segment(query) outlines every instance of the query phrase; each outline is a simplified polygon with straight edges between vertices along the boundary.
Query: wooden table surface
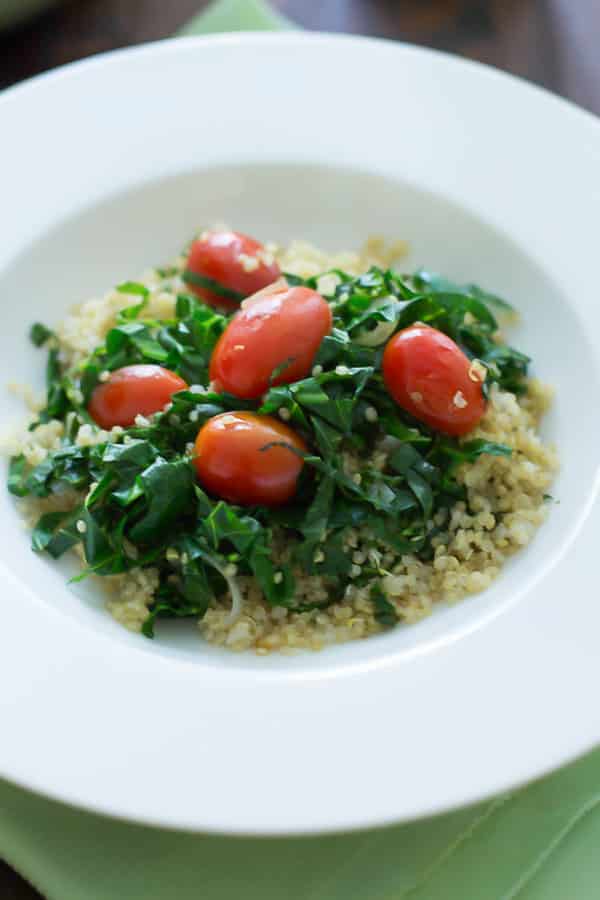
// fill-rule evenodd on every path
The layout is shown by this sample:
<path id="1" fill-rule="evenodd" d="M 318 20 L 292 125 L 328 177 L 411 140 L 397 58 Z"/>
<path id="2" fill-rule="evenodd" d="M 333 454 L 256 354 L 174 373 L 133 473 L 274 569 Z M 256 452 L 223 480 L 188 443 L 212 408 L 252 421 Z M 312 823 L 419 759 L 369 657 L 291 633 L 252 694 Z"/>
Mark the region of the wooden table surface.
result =
<path id="1" fill-rule="evenodd" d="M 273 0 L 273 5 L 306 28 L 384 36 L 442 49 L 492 64 L 540 83 L 600 115 L 600 0 Z M 26 26 L 0 37 L 0 89 L 55 66 L 96 53 L 170 35 L 207 4 L 207 0 L 71 0 Z M 7 900 L 40 900 L 39 895 L 6 866 L 0 865 L 0 899 Z"/>

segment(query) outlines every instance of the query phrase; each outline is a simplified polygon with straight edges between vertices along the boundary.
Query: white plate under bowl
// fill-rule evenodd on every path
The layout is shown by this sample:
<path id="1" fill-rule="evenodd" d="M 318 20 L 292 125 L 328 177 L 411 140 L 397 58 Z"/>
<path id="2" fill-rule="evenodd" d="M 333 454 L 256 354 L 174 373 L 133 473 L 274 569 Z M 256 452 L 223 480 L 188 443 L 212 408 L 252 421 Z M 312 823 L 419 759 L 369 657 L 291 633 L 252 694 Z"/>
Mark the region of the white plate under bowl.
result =
<path id="1" fill-rule="evenodd" d="M 173 255 L 199 225 L 221 219 L 264 238 L 286 240 L 297 235 L 332 249 L 356 247 L 372 232 L 411 240 L 412 259 L 458 279 L 479 281 L 512 299 L 522 311 L 522 323 L 511 338 L 535 359 L 535 373 L 557 387 L 557 399 L 543 429 L 560 448 L 562 467 L 553 490 L 558 501 L 531 546 L 513 559 L 491 589 L 450 608 L 441 607 L 425 622 L 361 642 L 292 657 L 236 655 L 205 646 L 192 627 L 161 627 L 154 643 L 122 630 L 109 618 L 92 587 L 67 588 L 64 568 L 32 554 L 10 497 L 0 496 L 2 647 L 0 658 L 0 775 L 44 794 L 103 813 L 163 826 L 244 834 L 310 833 L 384 824 L 440 812 L 527 781 L 586 751 L 600 740 L 598 703 L 600 611 L 598 577 L 600 423 L 598 415 L 600 307 L 594 273 L 600 229 L 600 126 L 592 117 L 538 89 L 480 66 L 412 47 L 357 38 L 287 34 L 180 39 L 102 56 L 31 81 L 1 96 L 0 361 L 2 379 L 41 383 L 42 356 L 27 345 L 26 330 L 34 319 L 53 323 L 74 303 Z M 3 423 L 20 414 L 17 403 L 3 393 L 0 404 Z"/>

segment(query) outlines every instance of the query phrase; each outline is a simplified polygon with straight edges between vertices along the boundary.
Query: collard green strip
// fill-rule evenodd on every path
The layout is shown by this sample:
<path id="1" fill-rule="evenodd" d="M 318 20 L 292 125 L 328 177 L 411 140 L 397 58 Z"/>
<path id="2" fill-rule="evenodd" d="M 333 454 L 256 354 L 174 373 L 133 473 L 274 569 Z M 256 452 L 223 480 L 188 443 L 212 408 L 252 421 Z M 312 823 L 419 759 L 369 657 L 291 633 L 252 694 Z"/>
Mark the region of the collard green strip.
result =
<path id="1" fill-rule="evenodd" d="M 210 291 L 220 297 L 239 303 L 244 299 L 244 295 L 227 288 L 215 280 L 199 274 L 188 269 L 183 273 L 183 280 L 194 286 Z"/>

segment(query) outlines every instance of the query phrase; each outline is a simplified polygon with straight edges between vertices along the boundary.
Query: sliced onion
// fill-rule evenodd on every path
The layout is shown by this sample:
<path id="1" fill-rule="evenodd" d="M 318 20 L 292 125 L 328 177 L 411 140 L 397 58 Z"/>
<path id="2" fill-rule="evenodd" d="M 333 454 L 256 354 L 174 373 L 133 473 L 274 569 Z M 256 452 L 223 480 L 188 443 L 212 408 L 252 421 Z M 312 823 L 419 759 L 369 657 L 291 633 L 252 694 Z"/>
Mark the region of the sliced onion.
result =
<path id="1" fill-rule="evenodd" d="M 226 620 L 226 625 L 232 625 L 240 616 L 243 610 L 243 601 L 240 589 L 235 578 L 227 575 L 223 572 L 223 576 L 226 580 L 230 591 L 232 604 L 230 612 Z"/>
<path id="2" fill-rule="evenodd" d="M 231 609 L 225 623 L 228 626 L 233 624 L 238 619 L 242 612 L 244 603 L 241 592 L 236 580 L 235 576 L 229 575 L 224 567 L 211 555 L 203 553 L 204 560 L 222 575 L 226 582 L 231 596 Z"/>

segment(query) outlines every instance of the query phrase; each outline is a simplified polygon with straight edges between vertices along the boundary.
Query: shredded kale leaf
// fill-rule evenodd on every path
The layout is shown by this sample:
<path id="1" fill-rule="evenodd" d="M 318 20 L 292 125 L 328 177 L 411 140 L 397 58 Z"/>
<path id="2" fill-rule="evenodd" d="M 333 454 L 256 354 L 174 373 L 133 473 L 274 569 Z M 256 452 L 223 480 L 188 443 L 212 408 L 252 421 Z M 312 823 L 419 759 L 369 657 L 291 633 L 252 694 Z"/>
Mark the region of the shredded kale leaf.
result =
<path id="1" fill-rule="evenodd" d="M 387 598 L 379 583 L 374 583 L 371 589 L 371 601 L 373 605 L 375 618 L 382 625 L 386 627 L 392 627 L 399 621 L 399 617 L 395 607 Z"/>
<path id="2" fill-rule="evenodd" d="M 30 339 L 34 345 L 34 346 L 39 347 L 43 346 L 53 334 L 51 330 L 41 323 L 37 322 L 30 327 Z"/>
<path id="3" fill-rule="evenodd" d="M 225 287 L 217 281 L 187 269 L 184 273 L 183 278 L 189 284 L 209 291 L 224 299 L 233 301 L 239 303 L 244 299 L 243 295 L 235 291 L 229 289 Z"/>
<path id="4" fill-rule="evenodd" d="M 71 510 L 43 514 L 32 533 L 32 548 L 56 558 L 81 543 L 86 565 L 81 575 L 112 575 L 150 566 L 158 572 L 158 587 L 142 632 L 151 638 L 159 618 L 202 617 L 213 602 L 229 596 L 234 607 L 238 601 L 237 577 L 252 576 L 269 604 L 300 611 L 315 607 L 297 601 L 295 574 L 321 575 L 327 597 L 322 606 L 340 599 L 349 583 L 369 587 L 375 617 L 382 626 L 393 626 L 400 617 L 382 588 L 381 556 L 385 553 L 431 559 L 434 540 L 457 500 L 467 498 L 456 472 L 483 454 L 509 456 L 510 448 L 480 439 L 461 441 L 436 433 L 396 405 L 385 388 L 381 372 L 382 347 L 393 333 L 415 322 L 425 322 L 448 334 L 470 358 L 479 360 L 487 367 L 486 392 L 492 383 L 515 393 L 525 392 L 529 357 L 499 341 L 495 311 L 511 313 L 508 302 L 473 285 L 460 286 L 423 269 L 410 276 L 374 267 L 357 278 L 335 269 L 329 301 L 333 314 L 333 329 L 320 346 L 311 375 L 291 384 L 273 385 L 290 361 L 283 358 L 271 377 L 271 387 L 259 401 L 245 401 L 207 387 L 210 356 L 229 319 L 188 292 L 177 296 L 172 320 L 148 318 L 149 289 L 138 282 L 125 282 L 116 289 L 136 301 L 119 313 L 103 344 L 79 365 L 64 367 L 53 332 L 37 322 L 29 333 L 35 346 L 47 345 L 47 400 L 32 430 L 55 418 L 66 425 L 61 445 L 32 467 L 21 453 L 10 461 L 7 489 L 17 497 L 45 497 L 70 491 L 75 499 Z M 213 416 L 235 409 L 282 416 L 301 434 L 309 448 L 294 500 L 282 508 L 242 508 L 208 495 L 196 482 L 192 446 L 200 427 Z M 91 446 L 82 446 L 76 437 L 81 424 L 94 427 L 86 408 L 102 374 L 135 363 L 157 363 L 179 374 L 191 387 L 174 395 L 168 408 L 118 434 L 111 434 Z M 356 528 L 368 535 L 374 552 L 357 567 L 347 537 Z M 185 271 L 184 280 L 235 301 L 243 299 L 215 283 Z M 317 288 L 319 279 L 287 275 L 288 282 Z M 175 268 L 158 272 L 165 279 L 178 274 Z"/>

